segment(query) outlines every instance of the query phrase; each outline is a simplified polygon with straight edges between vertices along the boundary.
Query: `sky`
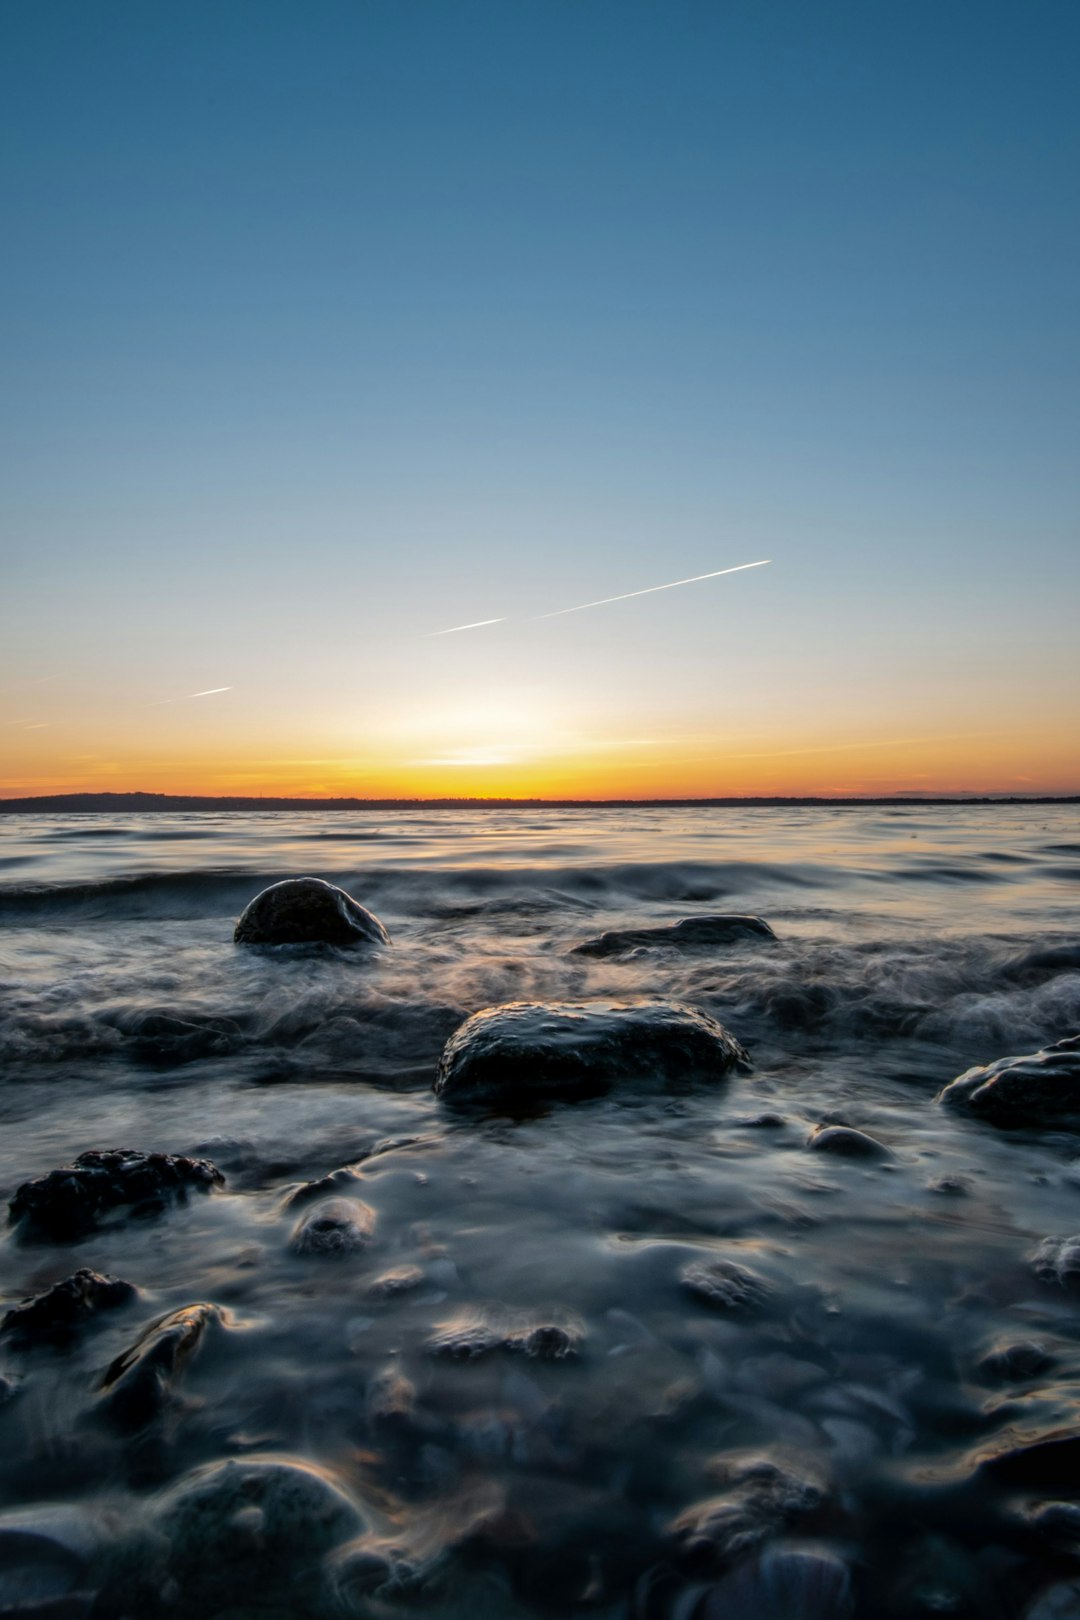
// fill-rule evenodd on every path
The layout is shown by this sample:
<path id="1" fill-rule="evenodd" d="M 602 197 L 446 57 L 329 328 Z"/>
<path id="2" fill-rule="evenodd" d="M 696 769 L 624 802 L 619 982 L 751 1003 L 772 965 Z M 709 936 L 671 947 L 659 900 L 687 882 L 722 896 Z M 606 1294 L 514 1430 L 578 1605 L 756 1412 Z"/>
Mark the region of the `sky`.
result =
<path id="1" fill-rule="evenodd" d="M 911 0 L 232 0 L 149 6 L 142 0 L 14 0 L 0 21 L 0 796 L 94 790 L 245 794 L 670 796 L 1080 791 L 1080 212 L 1080 101 L 1074 92 L 1080 13 L 1073 0 L 967 5 Z M 767 565 L 643 595 L 651 587 L 767 559 Z"/>

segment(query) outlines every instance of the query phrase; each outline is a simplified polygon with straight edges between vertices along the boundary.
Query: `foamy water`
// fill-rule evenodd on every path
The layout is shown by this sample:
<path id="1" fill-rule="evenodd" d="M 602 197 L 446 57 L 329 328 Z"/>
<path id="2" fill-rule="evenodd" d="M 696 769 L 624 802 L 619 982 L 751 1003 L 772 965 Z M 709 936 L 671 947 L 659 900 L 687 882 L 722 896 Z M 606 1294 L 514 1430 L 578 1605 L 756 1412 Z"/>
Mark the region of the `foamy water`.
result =
<path id="1" fill-rule="evenodd" d="M 141 1291 L 58 1349 L 0 1343 L 12 1395 L 0 1409 L 0 1487 L 6 1506 L 74 1504 L 93 1550 L 33 1579 L 0 1548 L 0 1603 L 89 1592 L 88 1615 L 178 1613 L 175 1588 L 194 1581 L 188 1614 L 628 1614 L 690 1614 L 724 1575 L 681 1546 L 673 1522 L 720 1491 L 725 1469 L 762 1456 L 816 1478 L 817 1507 L 770 1523 L 754 1545 L 813 1542 L 847 1566 L 859 1615 L 1016 1615 L 1073 1554 L 1031 1522 L 1041 1503 L 1069 1494 L 1058 1477 L 1003 1480 L 983 1459 L 1074 1427 L 1080 1376 L 1080 1308 L 1030 1268 L 1037 1243 L 1080 1230 L 1079 1144 L 1069 1133 L 1001 1133 L 940 1108 L 934 1094 L 969 1065 L 1031 1050 L 1080 1029 L 1080 810 L 1074 807 L 457 812 L 0 817 L 0 1182 L 5 1193 L 93 1148 L 129 1147 L 206 1156 L 225 1174 L 225 1189 L 142 1220 L 117 1218 L 75 1244 L 27 1243 L 10 1231 L 0 1249 L 0 1290 L 7 1305 L 89 1265 Z M 640 1087 L 524 1120 L 452 1116 L 429 1090 L 442 1043 L 472 1011 L 508 1000 L 672 997 L 712 1013 L 751 1050 L 752 1073 L 672 1093 Z M 167 1562 L 169 1490 L 202 1464 L 271 1456 L 313 1464 L 357 1506 L 365 1557 L 395 1572 L 319 1578 L 285 1563 L 264 1592 L 226 1539 L 218 1586 Z M 261 887 L 299 873 L 338 882 L 383 919 L 394 944 L 374 951 L 235 947 L 232 922 Z M 153 1420 L 119 1429 L 103 1405 L 102 1373 L 156 1318 L 199 1301 L 218 1309 L 191 1358 L 172 1370 Z M 348 1165 L 376 1224 L 369 1246 L 334 1262 L 290 1250 L 296 1187 Z M 779 937 L 684 952 L 649 948 L 602 960 L 573 954 L 573 946 L 608 929 L 654 926 L 717 911 L 759 914 Z M 741 1315 L 709 1309 L 679 1279 L 702 1258 L 737 1262 L 760 1280 L 758 1307 Z M 443 1352 L 509 1325 L 563 1324 L 574 1352 L 546 1360 L 494 1343 L 471 1360 Z M 875 1161 L 832 1159 L 805 1146 L 813 1126 L 841 1122 L 872 1134 L 890 1153 Z M 1044 1346 L 1046 1368 L 1004 1389 L 979 1368 L 992 1346 L 1022 1339 Z M 150 1536 L 172 1574 L 132 1596 L 131 1562 Z"/>

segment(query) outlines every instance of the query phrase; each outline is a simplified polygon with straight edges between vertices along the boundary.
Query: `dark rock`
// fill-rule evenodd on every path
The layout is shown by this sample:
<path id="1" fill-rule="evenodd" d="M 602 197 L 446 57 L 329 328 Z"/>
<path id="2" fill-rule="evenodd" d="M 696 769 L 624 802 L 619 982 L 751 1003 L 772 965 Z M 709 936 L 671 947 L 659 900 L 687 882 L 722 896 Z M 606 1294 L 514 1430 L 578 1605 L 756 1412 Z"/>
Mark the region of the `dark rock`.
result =
<path id="1" fill-rule="evenodd" d="M 390 944 L 389 935 L 380 920 L 341 889 L 320 879 L 305 877 L 282 881 L 261 892 L 245 909 L 235 927 L 234 940 L 238 943 L 265 945 L 320 942 L 341 945 L 364 943 Z"/>
<path id="2" fill-rule="evenodd" d="M 780 1465 L 766 1457 L 724 1459 L 721 1465 L 727 1488 L 721 1493 L 684 1511 L 668 1527 L 667 1536 L 673 1555 L 692 1573 L 716 1574 L 796 1522 L 819 1511 L 827 1497 L 821 1480 Z"/>
<path id="3" fill-rule="evenodd" d="M 368 1296 L 382 1300 L 396 1299 L 414 1290 L 424 1282 L 424 1272 L 418 1265 L 404 1265 L 382 1274 L 371 1282 L 367 1290 Z"/>
<path id="4" fill-rule="evenodd" d="M 190 1189 L 207 1192 L 224 1183 L 224 1177 L 210 1161 L 166 1154 L 114 1149 L 82 1153 L 71 1166 L 56 1170 L 21 1185 L 8 1205 L 12 1223 L 21 1223 L 25 1231 L 57 1241 L 71 1241 L 93 1231 L 101 1218 L 118 1208 L 129 1207 L 134 1215 L 158 1214 L 171 1201 L 183 1201 Z"/>
<path id="5" fill-rule="evenodd" d="M 1064 1288 L 1075 1289 L 1080 1287 L 1080 1233 L 1063 1239 L 1048 1238 L 1041 1243 L 1032 1258 L 1033 1269 L 1041 1281 Z"/>
<path id="6" fill-rule="evenodd" d="M 81 1269 L 36 1296 L 27 1299 L 7 1312 L 0 1327 L 0 1333 L 11 1335 L 17 1343 L 64 1342 L 100 1311 L 113 1309 L 134 1299 L 138 1292 L 134 1285 L 120 1279 L 102 1275 L 88 1268 Z"/>
<path id="7" fill-rule="evenodd" d="M 774 931 L 763 919 L 747 915 L 723 914 L 692 917 L 669 926 L 609 931 L 572 948 L 572 954 L 603 958 L 621 955 L 639 947 L 693 950 L 726 945 L 748 938 L 776 939 Z"/>
<path id="8" fill-rule="evenodd" d="M 979 1460 L 980 1471 L 1008 1488 L 1045 1491 L 1059 1491 L 1066 1495 L 1076 1494 L 1080 1477 L 1080 1436 L 1068 1429 L 1055 1431 L 1027 1443 L 1022 1442 L 982 1456 Z"/>
<path id="9" fill-rule="evenodd" d="M 171 1010 L 137 1008 L 128 1009 L 107 1019 L 125 1038 L 124 1055 L 146 1065 L 175 1066 L 232 1052 L 242 1043 L 242 1032 L 235 1020 L 188 1014 L 182 1016 Z"/>
<path id="10" fill-rule="evenodd" d="M 369 1206 L 358 1200 L 350 1198 L 329 1198 L 314 1204 L 297 1225 L 290 1240 L 290 1247 L 295 1254 L 340 1258 L 363 1249 L 370 1243 L 375 1228 L 375 1213 Z"/>
<path id="11" fill-rule="evenodd" d="M 296 1460 L 252 1458 L 215 1463 L 194 1470 L 160 1498 L 150 1520 L 157 1537 L 159 1567 L 141 1572 L 152 1577 L 157 1591 L 169 1588 L 182 1597 L 183 1612 L 192 1617 L 270 1611 L 297 1617 L 334 1612 L 325 1557 L 333 1549 L 368 1529 L 354 1502 L 319 1467 Z"/>
<path id="12" fill-rule="evenodd" d="M 167 1314 L 150 1325 L 129 1349 L 111 1363 L 102 1380 L 104 1411 L 120 1427 L 133 1430 L 144 1427 L 159 1418 L 172 1396 L 177 1382 L 200 1347 L 209 1325 L 221 1321 L 221 1314 L 215 1306 L 201 1302 L 182 1307 Z"/>
<path id="13" fill-rule="evenodd" d="M 70 1620 L 89 1612 L 91 1595 L 75 1589 L 81 1588 L 89 1569 L 115 1528 L 109 1519 L 97 1517 L 78 1506 L 56 1503 L 40 1503 L 0 1512 L 0 1612 L 5 1616 L 40 1616 L 42 1620 Z"/>
<path id="14" fill-rule="evenodd" d="M 1023 1620 L 1080 1620 L 1080 1581 L 1058 1582 L 1041 1593 L 1031 1606 L 1024 1611 Z"/>
<path id="15" fill-rule="evenodd" d="M 576 1317 L 566 1316 L 557 1319 L 540 1319 L 535 1316 L 496 1309 L 465 1309 L 450 1319 L 437 1325 L 426 1346 L 428 1353 L 439 1358 L 457 1361 L 474 1361 L 495 1351 L 503 1351 L 545 1361 L 561 1361 L 575 1357 L 580 1351 L 584 1338 L 584 1326 Z"/>
<path id="16" fill-rule="evenodd" d="M 735 1315 L 748 1314 L 762 1307 L 770 1292 L 769 1285 L 754 1272 L 727 1259 L 692 1260 L 683 1266 L 679 1274 L 680 1284 L 699 1300 L 713 1308 Z"/>
<path id="17" fill-rule="evenodd" d="M 285 1202 L 285 1209 L 300 1208 L 312 1202 L 342 1194 L 349 1195 L 361 1184 L 361 1178 L 355 1170 L 346 1166 L 317 1179 L 303 1183 L 291 1192 Z"/>
<path id="18" fill-rule="evenodd" d="M 998 1384 L 1027 1382 L 1038 1377 L 1055 1365 L 1055 1358 L 1047 1352 L 1041 1344 L 1029 1341 L 1018 1341 L 996 1345 L 979 1361 L 977 1370 L 984 1381 Z"/>
<path id="19" fill-rule="evenodd" d="M 851 1578 L 845 1562 L 826 1550 L 813 1548 L 786 1548 L 779 1544 L 742 1563 L 706 1592 L 695 1612 L 695 1620 L 848 1620 L 854 1609 Z"/>
<path id="20" fill-rule="evenodd" d="M 850 1127 L 837 1125 L 819 1125 L 811 1132 L 806 1145 L 816 1151 L 849 1158 L 880 1159 L 892 1157 L 891 1151 L 883 1144 L 868 1134 Z"/>
<path id="21" fill-rule="evenodd" d="M 603 1095 L 616 1085 L 640 1081 L 665 1082 L 720 1077 L 737 1064 L 749 1063 L 744 1049 L 719 1023 L 698 1009 L 676 1002 L 654 1001 L 576 1002 L 509 1003 L 474 1014 L 454 1033 L 443 1051 L 433 1089 L 450 1102 L 528 1105 L 546 1099 L 576 1100 Z"/>
<path id="22" fill-rule="evenodd" d="M 936 1101 L 963 1110 L 1002 1128 L 1080 1127 L 1080 1036 L 1071 1036 L 1033 1054 L 1004 1058 L 985 1066 L 969 1069 L 940 1092 Z"/>

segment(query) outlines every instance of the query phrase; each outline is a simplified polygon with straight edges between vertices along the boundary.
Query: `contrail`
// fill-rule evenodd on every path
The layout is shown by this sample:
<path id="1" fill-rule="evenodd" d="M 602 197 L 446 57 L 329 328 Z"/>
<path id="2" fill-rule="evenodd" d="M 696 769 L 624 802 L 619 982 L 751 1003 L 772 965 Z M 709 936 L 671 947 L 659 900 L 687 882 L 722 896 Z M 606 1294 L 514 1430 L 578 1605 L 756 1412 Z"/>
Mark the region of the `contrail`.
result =
<path id="1" fill-rule="evenodd" d="M 217 694 L 233 690 L 232 686 L 225 686 L 220 688 L 208 689 L 191 694 L 186 694 L 176 698 L 157 701 L 147 706 L 162 706 L 173 703 Z"/>
<path id="2" fill-rule="evenodd" d="M 536 616 L 538 620 L 564 615 L 657 592 L 662 591 L 745 570 L 769 565 L 771 559 L 736 566 L 689 578 L 615 596 Z"/>
<path id="3" fill-rule="evenodd" d="M 433 636 L 440 636 L 506 622 L 506 618 L 494 618 L 488 620 L 475 622 L 430 633 Z"/>

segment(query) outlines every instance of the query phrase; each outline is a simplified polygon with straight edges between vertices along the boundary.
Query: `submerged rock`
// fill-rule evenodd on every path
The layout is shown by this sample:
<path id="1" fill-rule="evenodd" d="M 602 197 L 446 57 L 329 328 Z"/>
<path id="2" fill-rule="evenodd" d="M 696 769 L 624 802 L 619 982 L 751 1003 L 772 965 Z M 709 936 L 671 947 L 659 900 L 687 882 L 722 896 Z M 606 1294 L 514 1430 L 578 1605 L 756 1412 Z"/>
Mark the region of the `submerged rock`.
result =
<path id="1" fill-rule="evenodd" d="M 298 1460 L 260 1457 L 216 1463 L 194 1470 L 160 1498 L 152 1514 L 152 1526 L 161 1538 L 161 1566 L 156 1572 L 158 1590 L 175 1590 L 180 1612 L 193 1616 L 275 1608 L 291 1615 L 331 1612 L 325 1555 L 365 1531 L 367 1526 L 357 1506 L 321 1469 Z"/>
<path id="2" fill-rule="evenodd" d="M 1080 1035 L 1069 1037 L 1035 1053 L 1018 1057 L 1007 1057 L 990 1064 L 969 1069 L 941 1091 L 936 1100 L 948 1106 L 961 1108 L 999 1127 L 1080 1127 Z"/>
<path id="3" fill-rule="evenodd" d="M 89 1612 L 94 1593 L 78 1593 L 94 1560 L 114 1527 L 80 1507 L 66 1504 L 38 1503 L 0 1513 L 0 1611 L 3 1615 L 52 1617 L 65 1620 Z"/>
<path id="4" fill-rule="evenodd" d="M 1060 1239 L 1048 1238 L 1041 1243 L 1032 1258 L 1032 1266 L 1040 1280 L 1065 1288 L 1074 1289 L 1080 1287 L 1080 1234 Z"/>
<path id="5" fill-rule="evenodd" d="M 1004 1342 L 996 1345 L 982 1357 L 978 1364 L 977 1370 L 984 1381 L 997 1384 L 1026 1382 L 1038 1377 L 1055 1365 L 1055 1358 L 1047 1352 L 1044 1346 L 1032 1341 Z"/>
<path id="6" fill-rule="evenodd" d="M 723 1258 L 690 1261 L 680 1269 L 679 1278 L 681 1285 L 702 1302 L 714 1308 L 735 1315 L 748 1314 L 760 1308 L 765 1302 L 770 1292 L 769 1285 L 752 1270 Z"/>
<path id="7" fill-rule="evenodd" d="M 1043 1592 L 1031 1606 L 1025 1610 L 1023 1620 L 1080 1620 L 1080 1581 L 1068 1581 L 1056 1584 Z"/>
<path id="8" fill-rule="evenodd" d="M 221 1313 L 211 1304 L 200 1302 L 174 1310 L 150 1325 L 129 1349 L 111 1363 L 102 1380 L 104 1410 L 112 1421 L 125 1429 L 143 1428 L 159 1416 L 174 1392 L 175 1385 L 202 1344 L 208 1325 L 221 1321 Z"/>
<path id="9" fill-rule="evenodd" d="M 361 1177 L 351 1166 L 345 1166 L 317 1179 L 302 1183 L 290 1192 L 285 1202 L 285 1209 L 301 1208 L 312 1202 L 342 1194 L 349 1194 L 361 1184 Z"/>
<path id="10" fill-rule="evenodd" d="M 573 947 L 572 954 L 603 958 L 620 955 L 640 947 L 692 950 L 730 944 L 746 938 L 760 938 L 775 940 L 776 935 L 768 923 L 755 915 L 717 914 L 684 919 L 673 925 L 637 929 L 613 930 Z"/>
<path id="11" fill-rule="evenodd" d="M 692 1572 L 715 1574 L 797 1521 L 819 1511 L 827 1497 L 822 1481 L 796 1472 L 762 1456 L 723 1462 L 722 1473 L 727 1490 L 682 1512 L 668 1527 L 667 1535 L 674 1556 Z"/>
<path id="12" fill-rule="evenodd" d="M 340 888 L 312 876 L 285 880 L 271 886 L 254 898 L 244 910 L 234 929 L 234 942 L 264 945 L 319 942 L 340 945 L 364 943 L 390 944 L 390 937 L 379 919 Z"/>
<path id="13" fill-rule="evenodd" d="M 296 1255 L 315 1255 L 337 1258 L 358 1252 L 368 1246 L 374 1233 L 375 1213 L 367 1204 L 353 1198 L 329 1198 L 314 1204 L 297 1224 L 290 1240 L 290 1248 Z"/>
<path id="14" fill-rule="evenodd" d="M 126 1206 L 137 1216 L 159 1213 L 171 1201 L 184 1201 L 189 1190 L 207 1192 L 225 1183 L 221 1172 L 209 1161 L 161 1153 L 144 1153 L 126 1148 L 82 1153 L 71 1166 L 58 1169 L 21 1185 L 9 1204 L 10 1220 L 28 1232 L 57 1241 L 72 1241 L 94 1230 L 101 1217 Z"/>
<path id="15" fill-rule="evenodd" d="M 88 1268 L 81 1268 L 70 1276 L 8 1310 L 0 1327 L 0 1333 L 12 1336 L 16 1343 L 27 1344 L 66 1341 L 101 1311 L 113 1309 L 134 1299 L 139 1291 L 133 1285 L 120 1279 L 100 1274 Z"/>
<path id="16" fill-rule="evenodd" d="M 846 1564 L 831 1552 L 814 1548 L 788 1548 L 778 1545 L 742 1563 L 709 1589 L 694 1612 L 695 1620 L 848 1620 L 854 1608 L 851 1578 Z"/>
<path id="17" fill-rule="evenodd" d="M 687 1004 L 665 1001 L 510 1002 L 474 1014 L 453 1035 L 443 1051 L 433 1089 L 449 1101 L 525 1105 L 547 1099 L 575 1100 L 603 1095 L 620 1083 L 663 1082 L 719 1077 L 749 1058 L 739 1042 L 710 1016 Z"/>
<path id="18" fill-rule="evenodd" d="M 881 1159 L 892 1157 L 891 1152 L 886 1146 L 868 1134 L 854 1128 L 838 1125 L 817 1125 L 807 1140 L 807 1146 L 813 1150 L 847 1158 Z"/>
<path id="19" fill-rule="evenodd" d="M 574 1357 L 580 1352 L 584 1339 L 584 1327 L 579 1319 L 570 1315 L 542 1318 L 530 1314 L 489 1309 L 464 1310 L 436 1326 L 426 1345 L 429 1354 L 440 1358 L 458 1361 L 472 1361 L 498 1350 L 546 1361 L 561 1361 Z"/>

